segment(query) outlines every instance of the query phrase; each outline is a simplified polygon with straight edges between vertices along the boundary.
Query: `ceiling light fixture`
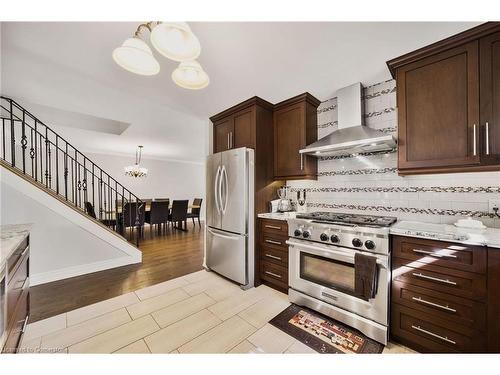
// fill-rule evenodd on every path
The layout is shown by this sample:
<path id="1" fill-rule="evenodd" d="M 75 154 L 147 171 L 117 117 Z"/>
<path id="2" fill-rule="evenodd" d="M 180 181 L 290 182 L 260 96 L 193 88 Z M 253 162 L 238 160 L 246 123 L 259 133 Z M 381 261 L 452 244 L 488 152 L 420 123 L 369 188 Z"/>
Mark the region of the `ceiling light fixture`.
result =
<path id="1" fill-rule="evenodd" d="M 155 49 L 164 56 L 172 60 L 180 62 L 194 60 L 200 56 L 201 48 L 198 38 L 193 33 L 187 23 L 183 22 L 166 22 L 157 24 L 151 31 L 150 40 Z"/>
<path id="2" fill-rule="evenodd" d="M 193 60 L 194 61 L 189 61 L 181 62 L 178 67 L 172 73 L 172 78 L 175 83 L 179 86 L 188 89 L 201 89 L 206 87 L 209 83 L 209 77 L 198 62 Z"/>
<path id="3" fill-rule="evenodd" d="M 160 70 L 160 65 L 153 55 L 150 47 L 141 38 L 144 29 L 150 32 L 150 40 L 155 49 L 164 56 L 172 60 L 180 62 L 179 66 L 173 71 L 172 76 L 173 81 L 179 86 L 188 89 L 199 90 L 209 85 L 209 78 L 207 74 L 195 59 L 200 55 L 201 49 L 199 41 L 186 22 L 147 22 L 138 26 L 133 38 L 126 39 L 122 46 L 117 48 L 113 52 L 113 58 L 118 65 L 127 70 L 134 73 L 144 75 L 156 75 Z"/>
<path id="4" fill-rule="evenodd" d="M 153 55 L 149 46 L 140 38 L 141 34 L 141 29 L 144 28 L 151 30 L 149 24 L 140 24 L 134 35 L 134 37 L 126 39 L 122 45 L 114 50 L 112 55 L 115 62 L 123 68 L 131 72 L 142 75 L 155 75 L 159 73 L 160 69 L 160 65 Z"/>
<path id="5" fill-rule="evenodd" d="M 147 177 L 148 171 L 149 170 L 143 167 L 140 167 L 140 165 L 142 154 L 142 150 L 143 146 L 139 145 L 136 151 L 136 160 L 135 165 L 131 166 L 128 166 L 124 168 L 125 172 L 125 175 L 132 177 L 137 178 Z"/>

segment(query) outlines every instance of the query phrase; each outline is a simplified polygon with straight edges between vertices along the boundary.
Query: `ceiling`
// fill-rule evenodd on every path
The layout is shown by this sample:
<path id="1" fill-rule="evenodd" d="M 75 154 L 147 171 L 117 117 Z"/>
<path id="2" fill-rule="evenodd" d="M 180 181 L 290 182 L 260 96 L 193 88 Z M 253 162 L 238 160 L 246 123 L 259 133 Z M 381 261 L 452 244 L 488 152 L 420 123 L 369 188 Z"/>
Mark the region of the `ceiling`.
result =
<path id="1" fill-rule="evenodd" d="M 207 117 L 252 96 L 257 95 L 271 102 L 278 102 L 307 90 L 322 101 L 334 96 L 337 89 L 358 81 L 366 85 L 376 83 L 390 78 L 385 61 L 474 26 L 478 23 L 453 23 L 449 22 L 431 23 L 355 23 L 351 22 L 307 23 L 278 22 L 266 23 L 249 22 L 242 23 L 194 22 L 190 24 L 201 43 L 202 51 L 199 61 L 210 76 L 210 85 L 203 90 L 191 91 L 176 86 L 169 76 L 177 64 L 155 53 L 161 67 L 160 75 L 150 77 L 138 76 L 124 70 L 115 64 L 111 57 L 112 50 L 133 34 L 139 23 L 111 22 L 48 23 L 10 23 L 2 25 L 2 52 L 4 57 L 14 56 L 18 59 L 26 59 L 48 71 L 53 70 L 55 75 L 64 70 L 67 81 L 72 75 L 97 82 L 101 87 L 111 88 L 118 93 L 128 93 L 136 98 L 175 112 L 177 121 L 169 121 L 169 115 L 159 126 L 173 130 L 196 118 L 205 126 Z M 76 104 L 64 109 L 132 124 L 123 135 L 136 126 L 143 126 L 125 117 L 120 117 L 112 113 L 88 113 L 92 110 Z M 30 97 L 28 90 L 14 93 L 36 103 L 45 100 L 44 105 L 56 106 L 54 102 L 48 103 L 41 95 L 38 99 Z M 8 73 L 2 70 L 2 78 L 6 82 Z M 189 160 L 185 152 L 177 158 Z M 177 142 L 190 142 L 188 137 Z M 182 113 L 189 117 L 181 121 Z M 8 84 L 9 89 L 15 90 L 13 84 Z M 23 80 L 22 73 L 15 78 Z M 164 155 L 175 159 L 175 155 Z M 121 106 L 117 100 L 114 105 Z M 149 130 L 154 131 L 154 125 Z"/>

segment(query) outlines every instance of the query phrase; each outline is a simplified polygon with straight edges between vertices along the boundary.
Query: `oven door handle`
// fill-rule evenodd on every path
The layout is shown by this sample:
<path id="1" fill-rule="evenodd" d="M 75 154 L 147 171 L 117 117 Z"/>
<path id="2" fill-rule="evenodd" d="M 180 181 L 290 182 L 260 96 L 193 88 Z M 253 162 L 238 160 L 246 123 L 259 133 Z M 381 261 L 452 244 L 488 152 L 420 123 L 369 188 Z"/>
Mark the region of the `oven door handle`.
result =
<path id="1" fill-rule="evenodd" d="M 338 255 L 349 260 L 354 264 L 354 254 L 358 252 L 358 253 L 362 253 L 356 250 L 342 251 L 334 250 L 330 249 L 326 249 L 319 247 L 301 243 L 294 242 L 287 239 L 286 244 L 292 247 L 296 246 L 302 248 L 318 251 L 323 251 L 330 254 L 334 255 Z M 387 269 L 387 264 L 381 261 L 377 257 L 377 264 Z M 371 255 L 374 256 L 376 255 Z"/>

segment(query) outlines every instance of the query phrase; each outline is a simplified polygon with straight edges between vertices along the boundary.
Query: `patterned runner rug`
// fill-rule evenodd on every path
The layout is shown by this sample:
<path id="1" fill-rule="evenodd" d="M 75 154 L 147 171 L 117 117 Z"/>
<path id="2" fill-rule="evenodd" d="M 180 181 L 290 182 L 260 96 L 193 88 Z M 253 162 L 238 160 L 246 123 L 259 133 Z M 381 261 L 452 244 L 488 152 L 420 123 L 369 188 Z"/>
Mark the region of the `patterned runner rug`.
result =
<path id="1" fill-rule="evenodd" d="M 306 308 L 292 304 L 269 322 L 271 324 L 300 341 L 311 348 L 320 353 L 342 353 L 355 354 L 382 353 L 383 345 L 367 337 L 359 331 L 324 315 Z"/>

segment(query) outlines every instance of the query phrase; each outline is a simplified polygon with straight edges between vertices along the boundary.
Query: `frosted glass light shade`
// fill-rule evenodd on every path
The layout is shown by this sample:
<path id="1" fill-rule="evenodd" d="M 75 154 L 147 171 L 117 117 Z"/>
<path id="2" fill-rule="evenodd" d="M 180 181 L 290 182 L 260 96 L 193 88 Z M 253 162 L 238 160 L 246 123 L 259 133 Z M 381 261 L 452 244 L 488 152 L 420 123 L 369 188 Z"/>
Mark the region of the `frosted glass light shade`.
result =
<path id="1" fill-rule="evenodd" d="M 186 61 L 180 63 L 178 67 L 172 73 L 172 78 L 175 83 L 179 86 L 188 89 L 201 89 L 207 87 L 209 83 L 209 78 L 206 72 L 204 71 L 199 63 L 195 61 Z"/>
<path id="2" fill-rule="evenodd" d="M 122 45 L 114 50 L 112 55 L 115 62 L 123 68 L 136 74 L 145 75 L 153 75 L 158 74 L 160 70 L 160 66 L 158 62 L 154 57 L 150 48 L 144 41 L 138 38 L 130 38 L 125 40 Z"/>
<path id="3" fill-rule="evenodd" d="M 150 40 L 155 49 L 164 56 L 172 60 L 179 62 L 193 60 L 199 56 L 201 51 L 201 47 L 198 39 L 192 32 L 187 23 L 183 22 L 168 22 L 159 24 L 151 31 Z"/>

